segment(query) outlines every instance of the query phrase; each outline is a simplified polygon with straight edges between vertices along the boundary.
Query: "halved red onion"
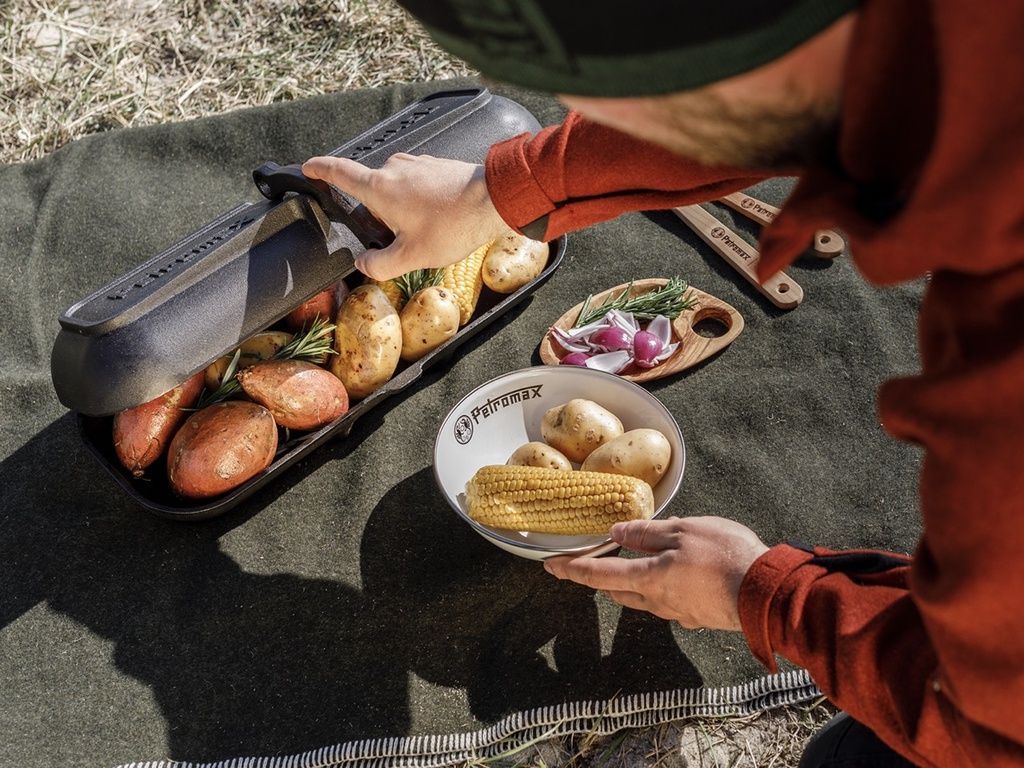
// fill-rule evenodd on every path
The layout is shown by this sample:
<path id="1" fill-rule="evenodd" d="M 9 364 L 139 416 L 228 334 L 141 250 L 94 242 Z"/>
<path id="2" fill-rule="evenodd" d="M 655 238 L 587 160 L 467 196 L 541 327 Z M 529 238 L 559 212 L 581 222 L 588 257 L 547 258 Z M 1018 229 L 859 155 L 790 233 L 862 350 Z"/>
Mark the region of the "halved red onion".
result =
<path id="1" fill-rule="evenodd" d="M 605 352 L 591 356 L 586 362 L 586 367 L 617 374 L 623 372 L 630 366 L 633 361 L 631 353 L 627 350 L 616 350 L 618 351 Z"/>
<path id="2" fill-rule="evenodd" d="M 621 327 L 615 326 L 609 326 L 595 331 L 589 338 L 590 343 L 604 351 L 614 351 L 627 349 L 631 346 L 633 334 Z"/>
<path id="3" fill-rule="evenodd" d="M 561 364 L 580 366 L 586 366 L 591 356 L 583 352 L 570 352 L 560 359 Z"/>

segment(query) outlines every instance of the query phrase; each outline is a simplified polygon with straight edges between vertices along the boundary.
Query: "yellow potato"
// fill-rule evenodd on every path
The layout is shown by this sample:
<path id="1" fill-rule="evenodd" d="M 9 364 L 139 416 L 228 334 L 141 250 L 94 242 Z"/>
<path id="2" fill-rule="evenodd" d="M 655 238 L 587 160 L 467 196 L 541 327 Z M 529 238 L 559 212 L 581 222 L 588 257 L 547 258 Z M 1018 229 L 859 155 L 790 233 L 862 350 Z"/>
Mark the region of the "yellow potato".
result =
<path id="1" fill-rule="evenodd" d="M 516 465 L 540 467 L 555 469 L 572 470 L 572 464 L 562 453 L 541 441 L 532 441 L 521 446 L 515 450 L 506 463 L 508 465 Z"/>
<path id="2" fill-rule="evenodd" d="M 671 445 L 665 435 L 658 430 L 646 428 L 641 428 L 628 431 L 595 449 L 586 459 L 581 466 L 581 470 L 585 470 L 632 476 L 643 480 L 653 487 L 661 480 L 668 468 L 672 455 Z"/>
<path id="3" fill-rule="evenodd" d="M 210 391 L 215 391 L 220 387 L 225 373 L 236 351 L 241 350 L 238 366 L 239 371 L 261 360 L 271 359 L 278 351 L 292 340 L 292 334 L 281 331 L 264 331 L 256 334 L 240 344 L 238 348 L 219 358 L 206 367 L 204 374 L 204 381 L 206 388 Z"/>
<path id="4" fill-rule="evenodd" d="M 542 418 L 541 429 L 544 442 L 563 453 L 571 461 L 579 463 L 584 461 L 591 452 L 601 445 L 621 435 L 624 431 L 623 425 L 617 416 L 595 402 L 586 399 L 578 398 L 548 410 Z"/>
<path id="5" fill-rule="evenodd" d="M 490 289 L 498 293 L 507 294 L 514 292 L 538 277 L 547 265 L 549 256 L 549 245 L 545 242 L 532 240 L 515 232 L 510 232 L 492 243 L 485 256 L 482 266 L 482 276 L 484 284 Z"/>
<path id="6" fill-rule="evenodd" d="M 418 360 L 456 334 L 460 325 L 460 307 L 453 292 L 442 286 L 430 286 L 415 293 L 400 312 L 402 338 L 401 359 L 408 362 Z"/>
<path id="7" fill-rule="evenodd" d="M 343 383 L 351 399 L 362 399 L 384 385 L 394 373 L 399 363 L 402 341 L 400 319 L 398 313 L 381 288 L 372 284 L 365 284 L 354 288 L 338 310 L 334 338 L 334 347 L 337 353 L 331 356 L 330 369 Z"/>

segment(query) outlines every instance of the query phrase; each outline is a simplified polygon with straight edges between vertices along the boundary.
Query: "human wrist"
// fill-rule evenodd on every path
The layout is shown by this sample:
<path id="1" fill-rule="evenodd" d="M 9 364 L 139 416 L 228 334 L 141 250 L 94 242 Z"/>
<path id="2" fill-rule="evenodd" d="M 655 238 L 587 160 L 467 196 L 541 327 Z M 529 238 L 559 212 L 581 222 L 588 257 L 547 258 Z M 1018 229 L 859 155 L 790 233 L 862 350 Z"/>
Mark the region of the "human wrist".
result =
<path id="1" fill-rule="evenodd" d="M 529 166 L 524 151 L 525 137 L 515 137 L 491 146 L 484 164 L 485 177 L 490 203 L 509 228 L 523 234 L 523 228 L 536 223 L 546 223 L 546 217 L 555 210 L 556 206 L 539 184 Z M 537 227 L 532 227 L 529 236 L 534 239 L 547 239 L 546 226 L 540 232 Z"/>
<path id="2" fill-rule="evenodd" d="M 514 227 L 506 221 L 496 207 L 492 199 L 488 185 L 485 167 L 480 165 L 475 168 L 467 188 L 467 197 L 473 212 L 472 220 L 476 221 L 480 231 L 477 239 L 481 242 L 489 242 L 505 234 Z"/>

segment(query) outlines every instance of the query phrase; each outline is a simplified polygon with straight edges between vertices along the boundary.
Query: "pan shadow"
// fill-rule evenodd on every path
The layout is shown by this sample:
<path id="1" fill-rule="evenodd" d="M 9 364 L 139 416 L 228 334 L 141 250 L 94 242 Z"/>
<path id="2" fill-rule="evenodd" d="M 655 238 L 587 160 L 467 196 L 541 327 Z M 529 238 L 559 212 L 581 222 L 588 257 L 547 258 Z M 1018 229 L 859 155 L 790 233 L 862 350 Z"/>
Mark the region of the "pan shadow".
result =
<path id="1" fill-rule="evenodd" d="M 0 464 L 0 487 L 6 500 L 18 499 L 17 507 L 4 510 L 5 534 L 0 544 L 0 629 L 41 603 L 112 644 L 115 670 L 145 684 L 163 715 L 170 759 L 204 762 L 239 756 L 295 754 L 342 742 L 413 734 L 413 707 L 432 711 L 431 720 L 469 731 L 512 712 L 569 701 L 701 684 L 700 675 L 674 642 L 669 622 L 626 610 L 611 627 L 590 590 L 552 578 L 537 564 L 501 552 L 466 527 L 451 524 L 451 512 L 436 493 L 430 467 L 415 473 L 385 493 L 365 524 L 358 556 L 362 582 L 358 587 L 332 578 L 247 572 L 224 550 L 221 539 L 302 478 L 302 471 L 279 488 L 259 491 L 244 507 L 220 518 L 185 525 L 145 514 L 100 482 L 68 415 L 50 424 Z M 111 752 L 86 756 L 91 764 L 118 764 L 130 742 L 105 746 Z M 410 672 L 438 687 L 437 696 L 410 695 Z M 46 745 L 24 745 L 46 765 Z M 59 484 L 37 468 L 61 466 Z M 62 691 L 36 691 L 39 707 Z M 56 732 L 55 743 L 72 734 Z"/>

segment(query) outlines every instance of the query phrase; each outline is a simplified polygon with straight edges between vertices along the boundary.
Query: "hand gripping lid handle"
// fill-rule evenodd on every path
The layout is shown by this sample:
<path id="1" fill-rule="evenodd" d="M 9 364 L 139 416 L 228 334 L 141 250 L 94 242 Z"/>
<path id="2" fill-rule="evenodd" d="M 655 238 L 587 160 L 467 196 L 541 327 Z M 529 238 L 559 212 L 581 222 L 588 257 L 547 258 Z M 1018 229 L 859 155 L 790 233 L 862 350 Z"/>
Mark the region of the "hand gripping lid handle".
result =
<path id="1" fill-rule="evenodd" d="M 330 220 L 340 223 L 349 228 L 366 248 L 382 248 L 392 244 L 395 235 L 371 213 L 365 206 L 347 194 L 322 180 L 312 179 L 303 174 L 299 165 L 281 166 L 273 162 L 268 162 L 253 171 L 253 179 L 262 195 L 272 201 L 280 201 L 288 191 L 312 196 Z"/>

